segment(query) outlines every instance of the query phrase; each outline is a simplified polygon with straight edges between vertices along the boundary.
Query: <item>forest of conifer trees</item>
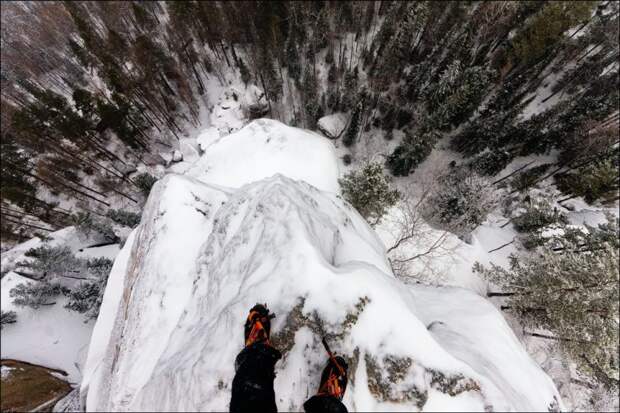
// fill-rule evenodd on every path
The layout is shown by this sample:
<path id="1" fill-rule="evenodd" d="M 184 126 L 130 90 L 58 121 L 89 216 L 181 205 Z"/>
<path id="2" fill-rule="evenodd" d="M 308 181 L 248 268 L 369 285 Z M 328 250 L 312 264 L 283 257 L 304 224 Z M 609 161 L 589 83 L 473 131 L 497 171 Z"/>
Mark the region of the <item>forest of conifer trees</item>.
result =
<path id="1" fill-rule="evenodd" d="M 565 196 L 583 196 L 590 202 L 617 200 L 618 40 L 618 3 L 609 1 L 449 2 L 170 2 L 11 2 L 2 4 L 2 183 L 3 239 L 19 238 L 69 223 L 71 212 L 54 200 L 62 196 L 79 201 L 76 208 L 104 215 L 113 196 L 139 205 L 140 184 L 131 176 L 138 164 L 148 162 L 157 145 L 171 147 L 188 128 L 199 126 L 200 98 L 208 93 L 205 79 L 224 80 L 226 72 L 238 73 L 245 84 L 253 83 L 263 90 L 271 112 L 267 115 L 311 130 L 322 115 L 343 111 L 352 115 L 342 143 L 350 147 L 371 126 L 389 132 L 400 129 L 406 135 L 386 160 L 387 169 L 395 176 L 407 176 L 424 160 L 439 139 L 449 135 L 452 147 L 470 159 L 470 166 L 479 174 L 493 176 L 517 156 L 559 151 L 558 162 L 549 167 Z M 524 111 L 540 87 L 553 81 L 546 111 L 528 116 Z"/>

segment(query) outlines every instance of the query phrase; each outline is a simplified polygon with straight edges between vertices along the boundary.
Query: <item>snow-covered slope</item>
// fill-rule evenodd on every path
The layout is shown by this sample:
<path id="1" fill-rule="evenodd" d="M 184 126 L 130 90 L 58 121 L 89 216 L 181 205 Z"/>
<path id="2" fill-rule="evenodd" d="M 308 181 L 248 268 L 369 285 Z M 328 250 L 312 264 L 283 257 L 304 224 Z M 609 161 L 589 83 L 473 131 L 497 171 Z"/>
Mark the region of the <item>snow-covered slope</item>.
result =
<path id="1" fill-rule="evenodd" d="M 297 411 L 316 390 L 326 357 L 319 340 L 326 334 L 336 352 L 349 358 L 350 383 L 343 401 L 351 411 L 424 410 L 547 410 L 559 397 L 553 383 L 527 355 L 497 310 L 483 299 L 466 290 L 411 287 L 394 278 L 380 240 L 357 212 L 337 195 L 337 166 L 331 145 L 326 139 L 273 121 L 259 120 L 211 145 L 193 169 L 192 176 L 169 175 L 155 185 L 148 200 L 140 226 L 125 245 L 115 263 L 89 349 L 81 395 L 87 409 L 105 411 L 130 410 L 152 411 L 205 410 L 225 411 L 228 407 L 235 357 L 243 345 L 243 324 L 249 308 L 257 302 L 266 303 L 277 315 L 272 325 L 272 342 L 285 356 L 276 366 L 275 390 L 280 411 Z"/>
<path id="2" fill-rule="evenodd" d="M 68 374 L 67 380 L 73 384 L 79 384 L 82 378 L 81 369 L 84 365 L 94 321 L 85 321 L 84 315 L 63 308 L 69 299 L 62 296 L 56 297 L 54 306 L 44 306 L 36 310 L 28 307 L 19 307 L 14 304 L 9 292 L 20 283 L 38 283 L 13 271 L 19 262 L 29 259 L 24 255 L 28 250 L 41 246 L 44 242 L 37 237 L 16 246 L 10 250 L 3 252 L 0 261 L 0 267 L 7 272 L 0 281 L 0 306 L 3 311 L 15 311 L 18 322 L 3 327 L 0 337 L 0 357 L 28 362 L 63 370 Z M 46 243 L 51 246 L 60 245 L 69 247 L 73 253 L 80 257 L 106 257 L 114 260 L 119 248 L 118 244 L 92 248 L 84 248 L 97 242 L 91 239 L 81 239 L 75 228 L 70 226 L 49 234 L 51 240 Z"/>
<path id="3" fill-rule="evenodd" d="M 84 315 L 63 308 L 67 301 L 66 297 L 59 297 L 55 300 L 57 305 L 43 307 L 36 310 L 28 307 L 19 307 L 13 304 L 9 293 L 17 284 L 35 282 L 10 271 L 0 282 L 0 293 L 3 311 L 15 311 L 17 315 L 17 323 L 4 326 L 0 335 L 0 355 L 2 359 L 14 359 L 63 370 L 68 374 L 67 380 L 73 384 L 79 384 L 81 379 L 80 368 L 83 366 L 88 349 L 93 321 L 85 323 Z"/>
<path id="4" fill-rule="evenodd" d="M 333 145 L 330 141 L 313 132 L 288 126 L 274 120 L 266 119 L 259 119 L 252 122 L 237 132 L 217 139 L 203 148 L 205 152 L 201 159 L 186 173 L 204 182 L 236 188 L 249 182 L 253 182 L 280 173 L 294 179 L 301 179 L 322 190 L 338 192 L 338 162 Z M 207 135 L 212 139 L 212 135 Z"/>

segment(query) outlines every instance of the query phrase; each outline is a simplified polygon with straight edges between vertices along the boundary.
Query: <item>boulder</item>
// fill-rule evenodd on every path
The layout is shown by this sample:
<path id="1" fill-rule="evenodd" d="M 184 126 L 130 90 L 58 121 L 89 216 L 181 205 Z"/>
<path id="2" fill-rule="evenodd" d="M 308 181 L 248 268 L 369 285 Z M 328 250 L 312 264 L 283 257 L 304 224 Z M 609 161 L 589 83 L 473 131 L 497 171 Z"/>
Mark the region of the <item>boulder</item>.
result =
<path id="1" fill-rule="evenodd" d="M 336 139 L 341 136 L 346 127 L 348 121 L 347 116 L 343 113 L 336 113 L 320 118 L 317 124 L 319 131 L 327 137 L 331 139 Z"/>

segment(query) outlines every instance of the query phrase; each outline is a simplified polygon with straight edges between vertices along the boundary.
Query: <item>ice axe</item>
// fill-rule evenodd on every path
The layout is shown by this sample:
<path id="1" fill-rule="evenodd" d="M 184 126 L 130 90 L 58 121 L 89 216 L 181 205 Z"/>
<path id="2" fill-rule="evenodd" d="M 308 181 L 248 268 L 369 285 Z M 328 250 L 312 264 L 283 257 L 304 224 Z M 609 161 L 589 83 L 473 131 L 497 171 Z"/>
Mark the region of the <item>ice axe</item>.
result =
<path id="1" fill-rule="evenodd" d="M 329 358 L 334 364 L 337 368 L 340 374 L 340 376 L 346 376 L 346 373 L 342 367 L 337 361 L 330 348 L 327 342 L 325 337 L 322 337 L 322 343 L 325 349 L 328 354 Z"/>

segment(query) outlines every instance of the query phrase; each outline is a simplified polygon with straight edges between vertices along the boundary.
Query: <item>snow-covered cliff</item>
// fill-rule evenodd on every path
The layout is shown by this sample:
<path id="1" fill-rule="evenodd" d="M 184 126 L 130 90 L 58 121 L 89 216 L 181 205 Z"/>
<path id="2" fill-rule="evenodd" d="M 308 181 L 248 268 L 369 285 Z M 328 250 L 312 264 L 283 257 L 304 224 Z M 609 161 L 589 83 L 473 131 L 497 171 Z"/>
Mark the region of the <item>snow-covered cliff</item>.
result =
<path id="1" fill-rule="evenodd" d="M 227 411 L 235 357 L 243 345 L 243 324 L 249 308 L 257 302 L 266 303 L 277 315 L 272 325 L 272 343 L 285 354 L 276 366 L 275 390 L 280 411 L 300 410 L 304 401 L 315 392 L 326 357 L 320 343 L 321 335 L 328 335 L 334 351 L 349 358 L 350 383 L 343 401 L 350 410 L 515 410 L 528 411 L 562 407 L 557 391 L 549 378 L 525 352 L 499 312 L 484 299 L 464 289 L 408 286 L 393 276 L 382 243 L 360 215 L 337 194 L 337 165 L 332 144 L 320 136 L 271 121 L 258 119 L 241 130 L 213 143 L 187 175 L 168 175 L 153 187 L 140 225 L 130 237 L 115 262 L 91 342 L 81 390 L 82 401 L 88 410 L 110 411 L 125 410 L 157 411 L 200 410 Z"/>

